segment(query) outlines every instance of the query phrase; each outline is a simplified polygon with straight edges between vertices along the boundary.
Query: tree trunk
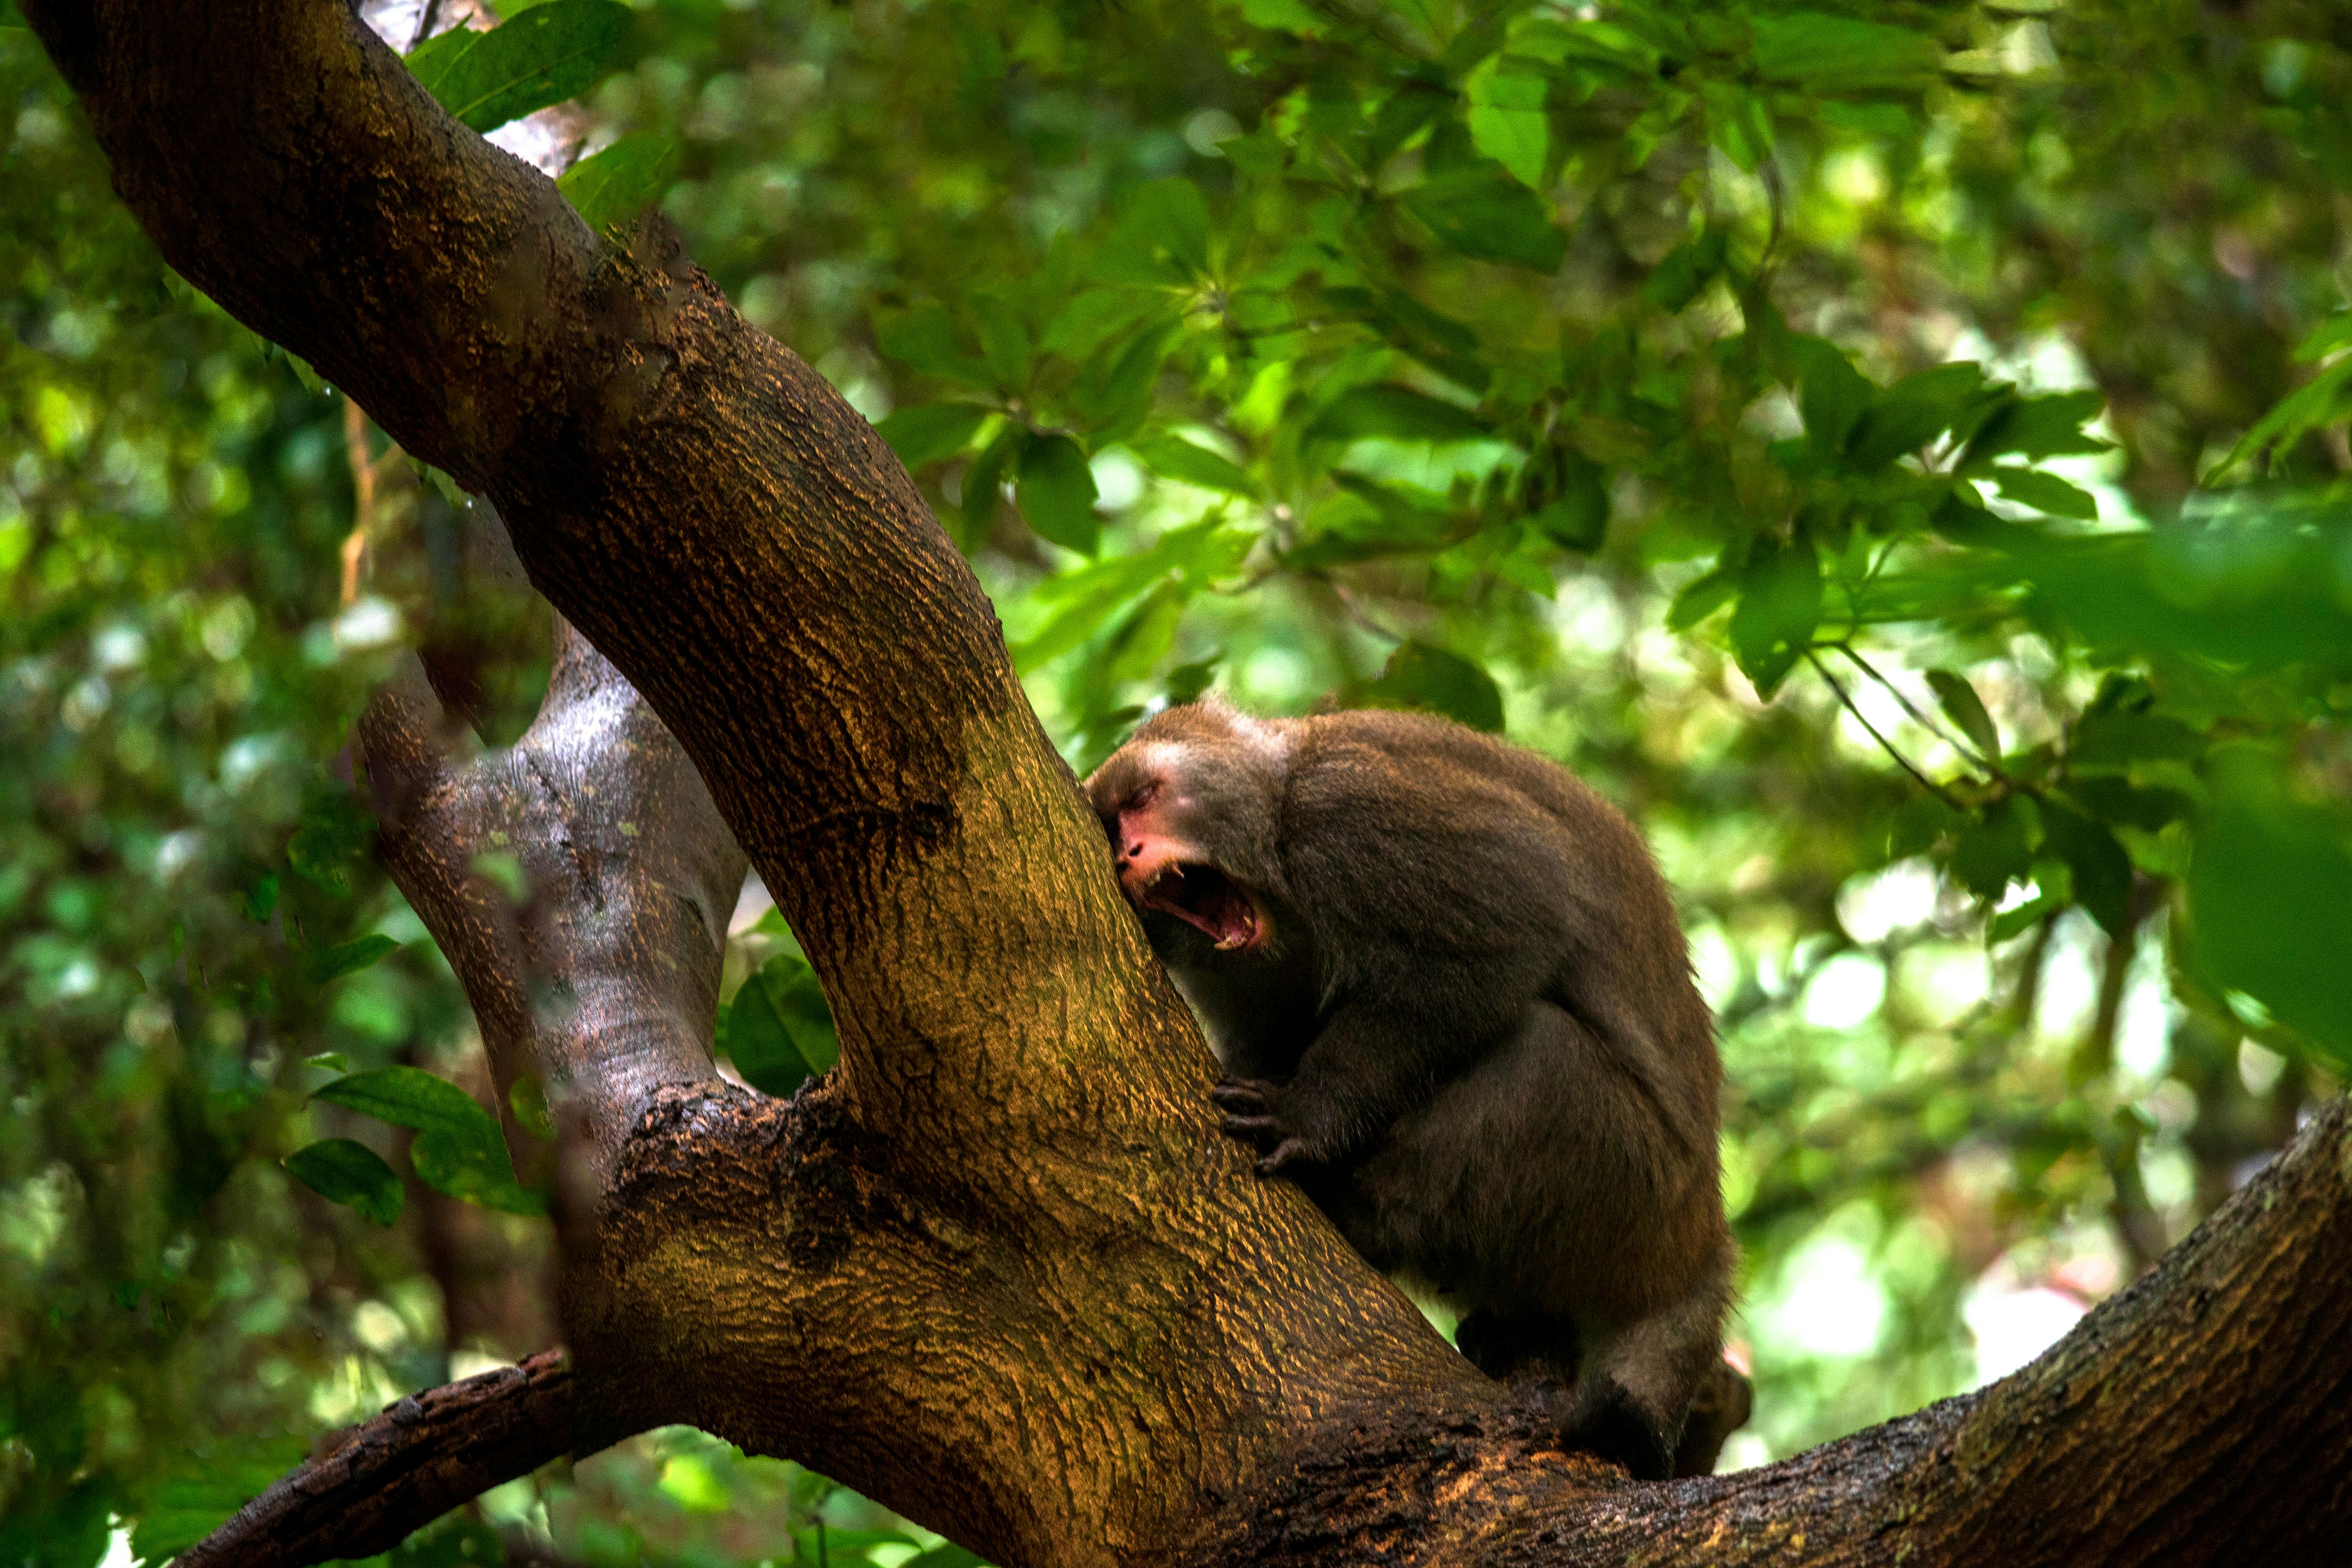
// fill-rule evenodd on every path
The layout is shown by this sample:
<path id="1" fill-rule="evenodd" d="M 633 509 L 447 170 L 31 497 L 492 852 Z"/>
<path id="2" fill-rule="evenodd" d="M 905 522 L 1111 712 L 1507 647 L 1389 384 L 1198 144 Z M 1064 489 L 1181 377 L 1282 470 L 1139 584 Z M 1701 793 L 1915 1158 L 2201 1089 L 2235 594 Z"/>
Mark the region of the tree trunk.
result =
<path id="1" fill-rule="evenodd" d="M 740 319 L 656 227 L 618 248 L 593 236 L 542 176 L 454 123 L 336 0 L 26 1 L 24 8 L 84 101 L 121 195 L 176 268 L 252 327 L 306 357 L 409 450 L 496 502 L 531 579 L 602 653 L 568 642 L 540 722 L 514 750 L 454 771 L 435 746 L 438 708 L 417 679 L 389 690 L 361 736 L 390 864 L 468 986 L 500 1094 L 533 1077 L 557 1108 L 557 1217 L 570 1372 L 500 1429 L 513 1464 L 676 1420 L 814 1466 L 1005 1564 L 1186 1562 L 2104 1563 L 2307 1561 L 2347 1530 L 2352 1147 L 2341 1105 L 2161 1266 L 2011 1380 L 1763 1470 L 1650 1486 L 1552 1444 L 1525 1403 L 1471 1371 L 1286 1183 L 1260 1181 L 1209 1111 L 1213 1062 L 1117 892 L 1100 834 L 1022 697 L 985 596 L 884 444 L 818 375 Z M 842 1030 L 840 1068 L 788 1102 L 727 1085 L 708 1051 L 724 921 L 741 868 L 720 818 L 765 879 L 820 973 Z M 345 1552 L 361 1537 L 322 1542 L 304 1498 L 373 1482 L 363 1550 L 491 1479 L 498 1444 L 452 1430 L 444 1461 L 422 1463 L 401 1405 L 257 1502 L 188 1561 L 292 1563 Z M 475 846 L 496 830 L 521 853 L 533 897 L 518 910 L 468 869 Z"/>

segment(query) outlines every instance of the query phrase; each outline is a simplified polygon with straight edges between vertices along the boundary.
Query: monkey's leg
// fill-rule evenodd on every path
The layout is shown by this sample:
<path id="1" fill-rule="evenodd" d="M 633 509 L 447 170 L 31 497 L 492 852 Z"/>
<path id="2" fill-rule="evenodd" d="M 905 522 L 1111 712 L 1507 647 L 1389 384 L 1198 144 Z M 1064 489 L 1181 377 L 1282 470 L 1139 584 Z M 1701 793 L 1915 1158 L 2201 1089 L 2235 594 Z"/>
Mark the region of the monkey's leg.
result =
<path id="1" fill-rule="evenodd" d="M 1746 1424 L 1753 1411 L 1753 1388 L 1748 1377 L 1720 1358 L 1711 1367 L 1696 1397 L 1676 1449 L 1673 1474 L 1676 1478 L 1713 1475 L 1727 1436 Z"/>
<path id="2" fill-rule="evenodd" d="M 1455 1331 L 1455 1344 L 1460 1352 L 1489 1378 L 1507 1383 L 1540 1382 L 1566 1386 L 1575 1383 L 1579 1361 L 1579 1333 L 1574 1321 L 1553 1314 L 1508 1313 L 1482 1305 L 1462 1317 Z"/>
<path id="3" fill-rule="evenodd" d="M 1637 1479 L 1664 1479 L 1675 1473 L 1678 1449 L 1696 1400 L 1720 1363 L 1721 1330 L 1727 1293 L 1727 1269 L 1711 1274 L 1683 1299 L 1645 1318 L 1587 1336 L 1580 1373 L 1568 1398 L 1560 1426 L 1566 1441 L 1622 1462 Z M 1717 1435 L 1716 1446 L 1739 1422 L 1734 1419 Z"/>

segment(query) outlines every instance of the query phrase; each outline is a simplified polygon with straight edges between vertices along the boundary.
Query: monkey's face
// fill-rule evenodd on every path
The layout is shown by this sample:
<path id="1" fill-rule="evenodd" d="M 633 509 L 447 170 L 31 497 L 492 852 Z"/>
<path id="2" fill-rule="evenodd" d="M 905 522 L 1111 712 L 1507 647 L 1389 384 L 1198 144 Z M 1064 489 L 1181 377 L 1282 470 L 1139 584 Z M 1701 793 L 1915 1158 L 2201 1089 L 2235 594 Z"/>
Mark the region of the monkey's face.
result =
<path id="1" fill-rule="evenodd" d="M 1205 736 L 1156 737 L 1148 727 L 1087 780 L 1087 789 L 1112 847 L 1123 892 L 1140 910 L 1163 913 L 1201 932 L 1218 953 L 1244 953 L 1263 949 L 1275 936 L 1269 893 L 1276 890 L 1271 852 L 1271 808 L 1265 769 L 1231 743 Z"/>

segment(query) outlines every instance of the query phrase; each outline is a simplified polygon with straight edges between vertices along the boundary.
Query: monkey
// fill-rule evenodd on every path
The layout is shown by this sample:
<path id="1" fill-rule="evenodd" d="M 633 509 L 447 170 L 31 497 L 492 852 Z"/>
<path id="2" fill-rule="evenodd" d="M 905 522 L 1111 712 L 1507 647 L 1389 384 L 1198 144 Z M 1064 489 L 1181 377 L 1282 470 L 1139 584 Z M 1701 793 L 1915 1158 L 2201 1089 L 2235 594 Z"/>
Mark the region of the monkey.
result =
<path id="1" fill-rule="evenodd" d="M 1695 1398 L 1704 1406 L 1680 1468 L 1694 1474 L 1746 1415 L 1746 1384 L 1719 1359 L 1738 1253 L 1723 1213 L 1717 1149 L 1721 1065 L 1670 892 L 1634 826 L 1585 784 L 1551 761 L 1431 714 L 1360 709 L 1300 719 L 1253 719 L 1216 696 L 1154 715 L 1086 781 L 1127 898 L 1218 1057 L 1224 1078 L 1211 1092 L 1226 1131 L 1260 1149 L 1259 1172 L 1294 1177 L 1370 1265 L 1428 1288 L 1461 1310 L 1456 1345 L 1489 1376 L 1538 1387 L 1564 1439 L 1654 1479 L 1672 1475 Z M 1739 1408 L 1710 1436 L 1696 1430 L 1734 1399 Z"/>

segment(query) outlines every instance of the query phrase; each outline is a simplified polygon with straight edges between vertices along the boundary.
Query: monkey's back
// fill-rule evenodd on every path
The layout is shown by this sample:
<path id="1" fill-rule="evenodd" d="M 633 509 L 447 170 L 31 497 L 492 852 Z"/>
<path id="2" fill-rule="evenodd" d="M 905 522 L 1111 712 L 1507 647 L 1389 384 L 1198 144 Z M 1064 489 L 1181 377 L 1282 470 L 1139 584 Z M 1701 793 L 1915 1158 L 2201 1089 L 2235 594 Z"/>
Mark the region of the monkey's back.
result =
<path id="1" fill-rule="evenodd" d="M 1279 724 L 1294 752 L 1285 837 L 1291 894 L 1312 929 L 1325 1010 L 1349 995 L 1393 996 L 1400 1009 L 1486 1037 L 1453 1042 L 1454 1067 L 1348 1168 L 1312 1184 L 1325 1207 L 1376 1265 L 1421 1275 L 1463 1300 L 1508 1309 L 1635 1318 L 1690 1291 L 1726 1255 L 1716 1148 L 1720 1065 L 1669 891 L 1633 825 L 1581 782 L 1552 762 L 1439 719 L 1387 711 L 1351 711 Z"/>

